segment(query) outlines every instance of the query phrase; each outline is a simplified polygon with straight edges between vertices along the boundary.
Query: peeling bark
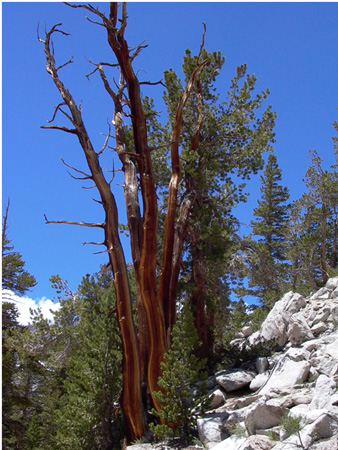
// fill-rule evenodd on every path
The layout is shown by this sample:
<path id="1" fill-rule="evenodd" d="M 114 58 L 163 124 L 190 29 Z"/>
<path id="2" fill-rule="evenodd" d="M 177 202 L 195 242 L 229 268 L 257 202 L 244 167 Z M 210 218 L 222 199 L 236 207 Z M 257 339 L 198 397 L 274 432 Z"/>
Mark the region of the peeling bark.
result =
<path id="1" fill-rule="evenodd" d="M 179 145 L 184 107 L 194 86 L 197 90 L 198 100 L 198 117 L 191 144 L 191 151 L 196 151 L 202 124 L 202 98 L 199 77 L 207 61 L 200 63 L 198 58 L 196 67 L 179 102 L 173 127 L 171 153 L 172 159 L 172 175 L 169 187 L 168 209 L 166 217 L 163 255 L 159 287 L 157 291 L 156 255 L 157 247 L 157 197 L 150 151 L 148 146 L 146 121 L 141 100 L 140 84 L 131 64 L 144 46 L 140 45 L 131 53 L 124 36 L 127 23 L 126 4 L 122 3 L 122 18 L 118 19 L 118 3 L 111 3 L 109 18 L 90 5 L 68 5 L 74 8 L 83 8 L 98 16 L 107 32 L 108 42 L 117 60 L 121 75 L 117 94 L 112 90 L 102 68 L 103 63 L 95 65 L 98 70 L 107 91 L 114 101 L 114 114 L 113 123 L 115 127 L 116 149 L 125 176 L 124 192 L 132 255 L 137 287 L 137 311 L 139 323 L 139 334 L 137 338 L 133 321 L 132 308 L 126 263 L 119 236 L 117 206 L 109 184 L 105 179 L 99 163 L 99 156 L 107 146 L 109 134 L 103 147 L 99 152 L 95 152 L 83 123 L 80 110 L 58 77 L 58 70 L 71 62 L 56 68 L 53 54 L 50 50 L 50 36 L 56 32 L 64 34 L 56 24 L 46 36 L 45 49 L 47 61 L 47 69 L 60 93 L 63 101 L 55 109 L 52 122 L 58 112 L 63 113 L 72 124 L 72 128 L 54 125 L 43 127 L 61 130 L 76 135 L 84 152 L 89 169 L 88 174 L 72 169 L 82 174 L 86 180 L 91 179 L 98 190 L 105 213 L 104 224 L 75 223 L 84 226 L 99 226 L 104 229 L 104 240 L 113 272 L 116 295 L 116 310 L 122 344 L 123 360 L 123 390 L 121 401 L 129 441 L 145 436 L 147 428 L 142 390 L 150 392 L 155 409 L 160 413 L 161 405 L 152 394 L 159 390 L 158 379 L 161 374 L 160 364 L 169 346 L 171 330 L 176 320 L 176 295 L 184 242 L 191 209 L 196 199 L 196 191 L 192 179 L 186 179 L 187 191 L 177 214 L 177 194 L 181 177 L 180 168 Z M 132 125 L 134 145 L 133 155 L 125 148 L 122 121 L 124 103 L 128 106 Z M 142 199 L 142 217 L 138 198 L 139 187 Z M 62 110 L 61 106 L 68 106 L 69 113 Z M 124 88 L 128 93 L 127 97 L 123 94 Z M 200 55 L 204 44 L 204 35 Z"/>
<path id="2" fill-rule="evenodd" d="M 103 174 L 99 163 L 98 156 L 93 147 L 82 119 L 80 110 L 69 92 L 59 78 L 53 54 L 50 50 L 50 43 L 51 35 L 55 32 L 60 32 L 56 24 L 46 35 L 45 42 L 40 39 L 45 45 L 45 51 L 47 63 L 46 69 L 52 78 L 70 112 L 69 119 L 75 128 L 77 136 L 86 158 L 91 177 L 99 192 L 105 213 L 104 231 L 105 239 L 104 243 L 107 249 L 111 266 L 113 270 L 118 324 L 121 336 L 123 351 L 123 391 L 121 401 L 121 407 L 125 418 L 128 437 L 133 440 L 144 435 L 146 430 L 145 412 L 142 405 L 140 367 L 137 337 L 133 321 L 132 308 L 126 263 L 119 236 L 118 223 L 118 213 L 115 199 Z"/>

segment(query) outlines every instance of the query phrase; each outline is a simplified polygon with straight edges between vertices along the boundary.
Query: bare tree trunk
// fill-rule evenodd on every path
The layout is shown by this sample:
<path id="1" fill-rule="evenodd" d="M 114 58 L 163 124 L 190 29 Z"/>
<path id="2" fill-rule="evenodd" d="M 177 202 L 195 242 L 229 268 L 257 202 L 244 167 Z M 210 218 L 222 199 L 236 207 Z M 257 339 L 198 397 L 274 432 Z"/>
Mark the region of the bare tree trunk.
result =
<path id="1" fill-rule="evenodd" d="M 111 3 L 109 18 L 90 5 L 68 5 L 74 8 L 84 8 L 99 17 L 107 31 L 108 42 L 117 59 L 121 74 L 120 85 L 116 94 L 111 89 L 100 64 L 96 64 L 107 91 L 114 101 L 114 120 L 117 152 L 121 162 L 125 177 L 124 191 L 133 262 L 137 288 L 137 309 L 139 324 L 139 335 L 137 339 L 133 320 L 127 268 L 119 237 L 117 208 L 109 183 L 105 180 L 98 159 L 107 144 L 98 153 L 94 151 L 81 117 L 81 113 L 70 93 L 65 88 L 58 76 L 58 70 L 69 63 L 56 68 L 53 54 L 50 50 L 50 37 L 55 31 L 66 35 L 55 25 L 46 36 L 45 45 L 47 68 L 63 99 L 63 103 L 56 107 L 53 118 L 59 110 L 70 120 L 74 128 L 52 125 L 46 127 L 60 130 L 77 135 L 87 160 L 90 175 L 83 173 L 83 179 L 91 179 L 99 191 L 106 221 L 102 224 L 90 224 L 61 221 L 57 223 L 70 223 L 85 226 L 97 226 L 104 229 L 105 239 L 103 243 L 106 247 L 113 272 L 116 297 L 117 317 L 121 336 L 123 356 L 123 390 L 121 405 L 126 422 L 127 434 L 130 441 L 144 435 L 147 427 L 142 399 L 141 384 L 150 391 L 155 409 L 160 413 L 161 405 L 152 394 L 159 390 L 158 379 L 161 374 L 160 364 L 168 347 L 168 338 L 176 318 L 176 292 L 185 234 L 191 208 L 196 196 L 194 190 L 189 190 L 181 206 L 178 220 L 175 227 L 178 184 L 180 180 L 180 163 L 178 151 L 183 109 L 192 89 L 196 84 L 198 95 L 198 119 L 191 146 L 192 151 L 196 150 L 202 123 L 202 101 L 199 77 L 201 71 L 208 61 L 198 63 L 179 103 L 173 129 L 172 160 L 172 177 L 169 189 L 169 198 L 166 222 L 160 287 L 157 293 L 156 253 L 157 247 L 157 198 L 150 152 L 147 140 L 147 127 L 141 99 L 140 84 L 132 68 L 132 63 L 143 47 L 139 45 L 132 54 L 124 37 L 124 33 L 127 23 L 126 4 L 122 3 L 122 16 L 117 29 L 118 17 L 118 3 Z M 128 105 L 133 129 L 134 151 L 128 151 L 124 146 L 122 119 L 123 111 L 122 102 Z M 139 185 L 141 190 L 143 217 L 141 217 L 138 195 Z M 70 114 L 60 108 L 64 105 L 68 106 Z M 134 159 L 138 167 L 139 182 L 137 178 Z M 122 94 L 125 87 L 128 92 L 127 98 Z M 200 54 L 204 44 L 204 36 Z"/>
<path id="2" fill-rule="evenodd" d="M 71 95 L 59 78 L 53 54 L 50 50 L 50 43 L 51 35 L 55 32 L 61 32 L 56 24 L 46 35 L 45 42 L 40 39 L 45 45 L 45 51 L 47 63 L 47 71 L 51 76 L 63 99 L 63 103 L 69 107 L 70 115 L 66 114 L 73 125 L 73 129 L 54 126 L 43 127 L 58 129 L 77 135 L 85 156 L 91 174 L 84 177 L 93 181 L 99 192 L 105 213 L 105 222 L 100 225 L 104 230 L 104 244 L 107 249 L 111 266 L 113 271 L 116 296 L 117 319 L 121 337 L 123 350 L 123 391 L 121 401 L 121 405 L 126 423 L 126 429 L 128 437 L 131 441 L 144 435 L 146 430 L 146 423 L 141 394 L 141 381 L 138 343 L 133 321 L 132 308 L 127 269 L 123 251 L 119 236 L 117 206 L 109 184 L 105 179 L 99 163 L 98 156 L 92 145 L 81 116 L 81 112 Z M 60 108 L 59 104 L 56 110 Z"/>
<path id="3" fill-rule="evenodd" d="M 117 4 L 111 2 L 109 22 L 106 26 L 108 34 L 108 41 L 118 61 L 122 74 L 127 86 L 133 131 L 135 150 L 139 167 L 141 189 L 143 209 L 143 232 L 141 245 L 140 262 L 135 269 L 136 275 L 139 282 L 140 293 L 147 320 L 149 349 L 148 360 L 148 380 L 149 388 L 155 408 L 159 412 L 162 405 L 152 396 L 153 392 L 159 390 L 157 381 L 161 373 L 160 363 L 167 348 L 163 311 L 162 306 L 158 300 L 157 290 L 156 269 L 157 216 L 157 199 L 150 152 L 147 142 L 147 129 L 141 99 L 139 82 L 134 72 L 131 64 L 133 59 L 140 52 L 141 46 L 136 49 L 134 55 L 130 56 L 128 45 L 124 38 L 124 32 L 126 25 L 126 3 L 123 4 L 121 25 L 119 29 L 115 29 L 117 20 Z"/>

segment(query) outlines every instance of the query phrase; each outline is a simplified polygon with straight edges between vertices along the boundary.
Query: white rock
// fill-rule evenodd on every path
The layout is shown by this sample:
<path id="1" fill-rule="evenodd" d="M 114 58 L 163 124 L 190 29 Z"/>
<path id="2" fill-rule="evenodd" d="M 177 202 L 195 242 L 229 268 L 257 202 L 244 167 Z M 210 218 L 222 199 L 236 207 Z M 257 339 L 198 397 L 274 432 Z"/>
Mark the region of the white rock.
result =
<path id="1" fill-rule="evenodd" d="M 263 402 L 260 402 L 249 409 L 246 415 L 245 419 L 245 423 L 248 431 L 250 435 L 255 433 L 256 429 L 262 429 L 270 428 L 279 424 L 283 415 L 288 412 L 287 408 L 283 408 L 279 406 L 269 405 Z"/>
<path id="2" fill-rule="evenodd" d="M 325 287 L 324 287 L 320 289 L 314 294 L 310 297 L 310 300 L 325 299 L 331 298 L 330 297 L 330 290 Z"/>
<path id="3" fill-rule="evenodd" d="M 324 439 L 329 438 L 338 434 L 338 417 L 331 413 L 327 413 L 321 415 L 313 424 L 313 435 L 316 436 L 316 439 Z"/>
<path id="4" fill-rule="evenodd" d="M 329 411 L 325 408 L 317 409 L 310 409 L 309 405 L 298 405 L 290 409 L 289 413 L 293 418 L 301 417 L 301 426 L 303 427 L 314 422 L 320 417 L 328 412 Z"/>
<path id="5" fill-rule="evenodd" d="M 312 324 L 312 326 L 320 322 L 325 322 L 328 318 L 331 312 L 331 309 L 329 305 L 325 305 L 316 316 L 313 321 Z"/>
<path id="6" fill-rule="evenodd" d="M 296 405 L 307 405 L 311 403 L 313 395 L 311 391 L 312 390 L 302 390 L 301 392 L 293 393 L 292 396 L 292 400 L 295 406 Z"/>
<path id="7" fill-rule="evenodd" d="M 209 404 L 209 409 L 215 409 L 219 407 L 224 404 L 225 400 L 225 396 L 223 392 L 219 389 L 216 389 L 214 390 L 208 394 L 208 398 L 211 399 L 210 406 Z"/>
<path id="8" fill-rule="evenodd" d="M 281 361 L 273 372 L 270 378 L 266 384 L 259 393 L 263 395 L 268 393 L 272 389 L 281 389 L 290 388 L 297 384 L 306 380 L 309 372 L 310 367 L 310 363 L 306 361 L 301 361 L 297 362 L 286 358 L 285 360 Z"/>
<path id="9" fill-rule="evenodd" d="M 275 442 L 274 442 L 266 436 L 260 435 L 253 435 L 248 437 L 244 443 L 237 449 L 240 450 L 269 450 L 275 446 Z"/>
<path id="10" fill-rule="evenodd" d="M 338 277 L 333 277 L 335 278 L 331 278 L 327 281 L 326 286 L 327 289 L 334 290 L 337 288 L 338 288 Z"/>
<path id="11" fill-rule="evenodd" d="M 245 443 L 246 439 L 245 437 L 243 438 L 239 438 L 234 435 L 233 435 L 213 447 L 213 450 L 239 450 L 241 445 Z"/>
<path id="12" fill-rule="evenodd" d="M 237 332 L 233 334 L 234 340 L 238 339 L 242 339 L 246 336 L 240 331 L 238 332 Z"/>
<path id="13" fill-rule="evenodd" d="M 153 448 L 151 444 L 135 444 L 126 447 L 126 450 L 152 450 Z"/>
<path id="14" fill-rule="evenodd" d="M 311 363 L 318 372 L 325 375 L 330 377 L 331 375 L 333 376 L 338 370 L 338 362 L 335 358 L 334 360 L 330 355 L 324 353 L 311 358 Z"/>
<path id="15" fill-rule="evenodd" d="M 319 343 L 318 339 L 314 339 L 307 341 L 303 343 L 302 343 L 301 347 L 310 352 L 312 351 L 318 347 Z"/>
<path id="16" fill-rule="evenodd" d="M 226 412 L 222 414 L 214 414 L 206 416 L 207 417 L 197 419 L 197 423 L 199 438 L 202 443 L 209 442 L 220 442 L 222 439 L 222 433 L 223 425 L 229 416 Z"/>
<path id="17" fill-rule="evenodd" d="M 313 394 L 313 398 L 309 406 L 310 409 L 319 409 L 324 407 L 329 404 L 331 397 L 336 391 L 336 383 L 330 378 L 323 374 L 318 377 L 316 382 L 315 389 Z"/>
<path id="18" fill-rule="evenodd" d="M 291 360 L 295 361 L 308 360 L 310 356 L 310 352 L 303 348 L 296 348 L 292 347 L 287 350 L 286 354 Z"/>
<path id="19" fill-rule="evenodd" d="M 326 331 L 328 327 L 324 322 L 319 322 L 317 323 L 311 327 L 311 332 L 316 336 Z"/>
<path id="20" fill-rule="evenodd" d="M 256 391 L 263 386 L 266 381 L 267 383 L 267 381 L 269 377 L 269 373 L 267 372 L 263 373 L 261 373 L 256 376 L 251 382 L 249 386 L 250 390 L 255 391 Z"/>
<path id="21" fill-rule="evenodd" d="M 216 380 L 219 385 L 227 392 L 235 391 L 249 385 L 252 380 L 256 375 L 252 372 L 246 371 L 242 369 L 235 369 L 231 371 L 227 371 L 223 373 L 216 374 Z"/>
<path id="22" fill-rule="evenodd" d="M 248 326 L 243 327 L 241 331 L 244 336 L 244 337 L 248 337 L 253 334 L 253 329 L 252 325 L 248 325 Z"/>
<path id="23" fill-rule="evenodd" d="M 276 342 L 277 345 L 284 346 L 287 341 L 287 327 L 291 317 L 293 315 L 306 305 L 305 299 L 299 294 L 291 292 L 285 294 L 281 300 L 276 303 L 263 323 L 260 330 L 252 335 L 248 339 L 248 345 L 251 346 L 255 345 L 261 340 L 268 342 Z"/>
<path id="24" fill-rule="evenodd" d="M 300 345 L 301 343 L 314 337 L 307 322 L 302 313 L 294 313 L 290 319 L 290 326 L 288 330 L 288 336 L 290 341 L 292 345 Z"/>
<path id="25" fill-rule="evenodd" d="M 332 357 L 338 361 L 338 341 L 330 344 L 325 347 L 325 352 L 332 356 Z"/>

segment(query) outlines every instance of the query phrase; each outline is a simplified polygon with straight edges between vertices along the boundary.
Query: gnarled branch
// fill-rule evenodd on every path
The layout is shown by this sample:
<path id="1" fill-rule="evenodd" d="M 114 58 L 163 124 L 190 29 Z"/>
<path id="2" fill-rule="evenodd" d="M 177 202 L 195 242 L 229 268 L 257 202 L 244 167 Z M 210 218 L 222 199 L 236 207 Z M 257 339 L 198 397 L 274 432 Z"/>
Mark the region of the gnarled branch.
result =
<path id="1" fill-rule="evenodd" d="M 46 224 L 61 224 L 74 225 L 88 227 L 104 228 L 105 227 L 105 223 L 90 223 L 84 222 L 70 221 L 62 220 L 52 221 L 48 220 L 46 214 L 44 214 L 44 216 Z"/>

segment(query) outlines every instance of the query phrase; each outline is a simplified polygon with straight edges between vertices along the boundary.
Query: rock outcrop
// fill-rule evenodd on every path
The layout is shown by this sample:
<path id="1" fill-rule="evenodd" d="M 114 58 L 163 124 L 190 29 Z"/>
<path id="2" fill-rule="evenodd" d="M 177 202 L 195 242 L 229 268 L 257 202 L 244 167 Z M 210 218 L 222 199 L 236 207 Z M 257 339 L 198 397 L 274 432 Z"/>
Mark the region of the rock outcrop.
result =
<path id="1" fill-rule="evenodd" d="M 231 344 L 240 351 L 250 352 L 260 348 L 274 348 L 275 352 L 268 356 L 261 355 L 249 364 L 243 364 L 242 368 L 220 371 L 210 378 L 210 410 L 197 420 L 197 425 L 201 446 L 188 448 L 206 448 L 216 450 L 293 450 L 297 448 L 316 450 L 338 450 L 338 277 L 328 280 L 325 287 L 306 298 L 296 293 L 290 292 L 277 302 L 263 323 L 259 331 L 253 332 L 252 327 L 245 327 L 235 337 Z M 280 423 L 287 416 L 300 420 L 299 431 L 290 435 Z M 133 445 L 130 450 L 138 450 Z"/>
<path id="2" fill-rule="evenodd" d="M 248 352 L 257 348 L 275 347 L 278 351 L 268 357 L 260 356 L 250 367 L 250 371 L 243 369 L 229 370 L 215 375 L 219 390 L 223 391 L 225 400 L 223 405 L 210 411 L 198 421 L 200 439 L 204 446 L 216 450 L 253 450 L 302 448 L 318 450 L 338 450 L 338 393 L 337 389 L 338 377 L 338 277 L 329 280 L 324 288 L 306 298 L 296 293 L 289 292 L 276 304 L 263 323 L 259 331 L 249 334 L 247 328 L 236 335 L 231 344 L 239 350 Z M 280 424 L 286 414 L 300 419 L 300 432 L 288 435 Z M 247 386 L 247 393 L 243 395 L 243 390 L 236 395 L 236 384 L 240 390 Z M 208 438 L 208 428 L 213 429 L 212 440 Z M 231 389 L 228 383 L 223 382 L 231 379 Z"/>

